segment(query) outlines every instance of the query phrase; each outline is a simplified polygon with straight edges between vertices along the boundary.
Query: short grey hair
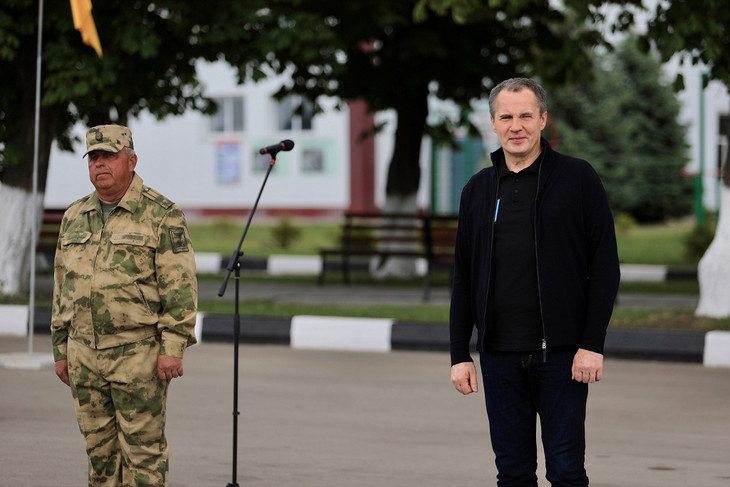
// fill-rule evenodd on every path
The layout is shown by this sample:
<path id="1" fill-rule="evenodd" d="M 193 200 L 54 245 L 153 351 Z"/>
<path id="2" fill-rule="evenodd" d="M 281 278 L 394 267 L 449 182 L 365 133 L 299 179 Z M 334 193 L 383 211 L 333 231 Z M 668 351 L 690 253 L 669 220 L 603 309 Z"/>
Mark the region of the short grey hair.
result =
<path id="1" fill-rule="evenodd" d="M 491 90 L 489 96 L 489 105 L 490 115 L 494 118 L 496 107 L 496 99 L 499 93 L 504 90 L 512 92 L 519 92 L 523 89 L 530 89 L 536 96 L 540 113 L 539 114 L 541 117 L 547 110 L 547 94 L 545 90 L 540 84 L 533 80 L 528 78 L 510 78 L 500 83 Z"/>

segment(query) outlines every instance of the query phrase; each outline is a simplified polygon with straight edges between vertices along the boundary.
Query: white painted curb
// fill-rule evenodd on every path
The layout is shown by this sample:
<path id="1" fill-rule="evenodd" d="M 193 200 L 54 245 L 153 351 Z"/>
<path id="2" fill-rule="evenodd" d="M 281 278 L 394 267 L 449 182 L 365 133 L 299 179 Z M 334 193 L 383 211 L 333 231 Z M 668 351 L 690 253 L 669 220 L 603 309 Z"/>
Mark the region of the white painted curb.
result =
<path id="1" fill-rule="evenodd" d="M 391 351 L 391 334 L 393 323 L 392 319 L 345 318 L 341 317 L 306 316 L 296 316 L 292 318 L 290 336 L 291 347 L 297 349 L 311 349 L 357 351 L 386 352 Z"/>
<path id="2" fill-rule="evenodd" d="M 703 364 L 708 367 L 730 367 L 730 331 L 710 331 L 705 336 L 705 344 L 704 349 Z"/>
<path id="3" fill-rule="evenodd" d="M 195 336 L 198 343 L 202 343 L 203 327 L 204 320 L 207 313 L 201 312 L 197 312 L 196 317 L 195 332 Z"/>
<path id="4" fill-rule="evenodd" d="M 621 265 L 620 268 L 621 276 L 621 280 L 625 282 L 663 282 L 666 280 L 667 272 L 667 267 L 660 265 Z"/>
<path id="5" fill-rule="evenodd" d="M 29 319 L 28 305 L 2 305 L 0 308 L 0 335 L 27 336 Z"/>
<path id="6" fill-rule="evenodd" d="M 283 255 L 271 255 L 268 259 L 267 266 L 268 274 L 276 276 L 279 275 L 318 275 L 322 267 L 322 262 L 319 256 L 305 256 Z"/>
<path id="7" fill-rule="evenodd" d="M 208 274 L 221 272 L 221 265 L 222 259 L 220 255 L 215 253 L 195 253 L 196 273 L 204 274 Z"/>
<path id="8" fill-rule="evenodd" d="M 53 368 L 54 364 L 53 355 L 50 353 L 35 353 L 31 354 L 27 353 L 10 353 L 8 354 L 0 354 L 0 368 L 26 370 L 39 370 L 45 368 Z"/>

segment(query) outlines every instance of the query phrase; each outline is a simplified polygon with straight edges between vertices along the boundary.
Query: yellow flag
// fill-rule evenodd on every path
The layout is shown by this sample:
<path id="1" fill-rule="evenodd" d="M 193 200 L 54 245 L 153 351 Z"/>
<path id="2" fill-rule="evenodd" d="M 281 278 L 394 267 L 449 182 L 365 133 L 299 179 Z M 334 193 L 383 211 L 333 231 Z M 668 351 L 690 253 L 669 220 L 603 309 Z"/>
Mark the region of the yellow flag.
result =
<path id="1" fill-rule="evenodd" d="M 102 49 L 91 11 L 92 7 L 91 0 L 70 0 L 73 21 L 75 29 L 80 31 L 83 43 L 93 48 L 99 57 L 102 58 Z"/>

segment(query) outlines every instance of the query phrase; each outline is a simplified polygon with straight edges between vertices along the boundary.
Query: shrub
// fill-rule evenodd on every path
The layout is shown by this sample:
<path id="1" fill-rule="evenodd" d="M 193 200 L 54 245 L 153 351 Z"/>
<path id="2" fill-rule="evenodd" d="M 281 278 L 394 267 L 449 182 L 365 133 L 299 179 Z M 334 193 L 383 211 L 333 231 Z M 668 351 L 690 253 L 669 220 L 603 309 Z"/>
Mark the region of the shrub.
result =
<path id="1" fill-rule="evenodd" d="M 301 229 L 294 225 L 293 225 L 289 215 L 283 215 L 271 229 L 271 236 L 275 244 L 282 249 L 286 249 L 301 236 Z"/>
<path id="2" fill-rule="evenodd" d="M 686 238 L 684 242 L 685 246 L 685 255 L 687 259 L 693 262 L 698 262 L 704 254 L 714 238 L 715 232 L 715 223 L 713 218 L 708 218 L 703 223 L 695 225 L 691 233 Z"/>
<path id="3" fill-rule="evenodd" d="M 614 220 L 617 235 L 625 235 L 629 233 L 629 231 L 637 226 L 636 220 L 628 213 L 622 212 L 617 215 Z"/>

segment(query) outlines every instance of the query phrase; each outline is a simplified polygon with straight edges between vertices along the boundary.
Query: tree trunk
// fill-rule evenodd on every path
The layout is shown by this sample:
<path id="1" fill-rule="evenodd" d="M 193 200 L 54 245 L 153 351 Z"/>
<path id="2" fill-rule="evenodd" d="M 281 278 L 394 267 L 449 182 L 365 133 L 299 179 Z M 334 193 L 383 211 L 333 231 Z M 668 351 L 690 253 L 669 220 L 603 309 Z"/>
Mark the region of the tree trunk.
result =
<path id="1" fill-rule="evenodd" d="M 698 276 L 700 287 L 700 298 L 695 314 L 699 316 L 717 318 L 730 317 L 730 188 L 722 184 L 720 217 L 714 239 L 699 263 L 698 270 Z"/>
<path id="2" fill-rule="evenodd" d="M 417 204 L 417 194 L 421 178 L 420 153 L 428 112 L 427 98 L 428 94 L 427 86 L 404 95 L 400 104 L 396 108 L 397 118 L 393 154 L 389 166 L 386 187 L 386 198 L 383 213 L 416 213 L 418 209 Z M 409 278 L 417 275 L 416 259 L 411 258 L 391 257 L 386 259 L 374 258 L 370 264 L 370 275 L 376 279 L 399 278 Z M 398 243 L 388 243 L 389 248 L 394 249 Z"/>
<path id="3" fill-rule="evenodd" d="M 730 159 L 730 150 L 728 150 L 724 164 L 723 182 L 721 192 L 721 208 L 719 208 L 719 219 L 714 239 L 699 263 L 698 268 L 698 278 L 700 286 L 700 298 L 695 314 L 702 317 L 723 318 L 730 317 L 730 167 L 728 163 Z M 730 141 L 730 124 L 728 124 L 727 140 Z"/>
<path id="4" fill-rule="evenodd" d="M 408 201 L 408 196 L 416 196 L 419 186 L 421 173 L 420 168 L 420 151 L 428 114 L 427 99 L 428 89 L 424 88 L 408 96 L 404 96 L 401 103 L 396 107 L 397 119 L 393 153 L 388 172 L 386 187 L 386 199 L 393 197 L 404 202 Z M 414 207 L 407 210 L 415 210 Z"/>
<path id="5" fill-rule="evenodd" d="M 17 130 L 13 132 L 12 145 L 20 150 L 23 159 L 14 163 L 5 162 L 0 173 L 0 238 L 0 294 L 14 295 L 29 290 L 29 274 L 32 233 L 32 224 L 34 213 L 38 218 L 37 231 L 39 231 L 43 210 L 43 200 L 48 169 L 48 161 L 52 143 L 55 124 L 55 116 L 52 110 L 41 110 L 38 165 L 38 197 L 34 203 L 32 196 L 33 166 L 35 120 L 35 105 L 31 95 L 20 120 L 16 121 Z"/>
<path id="6" fill-rule="evenodd" d="M 4 208 L 0 215 L 0 294 L 15 295 L 29 290 L 30 248 L 32 225 L 34 210 L 38 210 L 37 217 L 42 215 L 43 194 L 39 193 L 35 206 L 32 200 L 32 193 L 22 189 L 14 188 L 0 183 L 0 208 Z"/>

